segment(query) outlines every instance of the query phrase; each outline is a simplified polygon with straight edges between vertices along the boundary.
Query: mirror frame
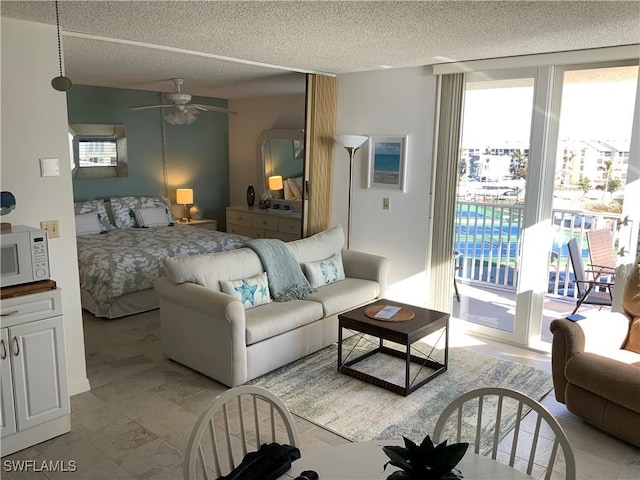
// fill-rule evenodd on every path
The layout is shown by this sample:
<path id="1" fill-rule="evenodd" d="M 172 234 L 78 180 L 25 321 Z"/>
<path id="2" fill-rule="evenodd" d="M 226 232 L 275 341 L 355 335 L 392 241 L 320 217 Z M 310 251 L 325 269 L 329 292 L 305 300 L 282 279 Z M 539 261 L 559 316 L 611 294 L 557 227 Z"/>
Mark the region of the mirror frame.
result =
<path id="1" fill-rule="evenodd" d="M 70 153 L 73 160 L 72 179 L 79 179 L 104 178 L 128 177 L 128 168 L 127 145 L 126 129 L 124 125 L 98 124 L 69 124 L 69 133 L 73 138 L 77 135 L 84 135 L 88 136 L 97 135 L 112 135 L 116 137 L 118 157 L 116 166 L 80 167 L 73 145 Z"/>
<path id="2" fill-rule="evenodd" d="M 264 151 L 265 144 L 271 140 L 290 140 L 292 141 L 299 140 L 305 150 L 305 138 L 304 129 L 267 129 L 263 130 L 256 141 L 257 153 L 258 177 L 261 183 L 260 199 L 269 191 L 268 186 L 268 178 L 266 174 L 266 165 Z M 301 205 L 306 199 L 306 193 L 303 191 L 303 198 L 301 202 L 295 201 L 278 199 L 277 203 L 287 203 L 290 205 Z M 301 159 L 303 163 L 303 175 L 304 177 L 306 167 L 304 154 Z M 301 210 L 301 208 L 295 210 Z"/>

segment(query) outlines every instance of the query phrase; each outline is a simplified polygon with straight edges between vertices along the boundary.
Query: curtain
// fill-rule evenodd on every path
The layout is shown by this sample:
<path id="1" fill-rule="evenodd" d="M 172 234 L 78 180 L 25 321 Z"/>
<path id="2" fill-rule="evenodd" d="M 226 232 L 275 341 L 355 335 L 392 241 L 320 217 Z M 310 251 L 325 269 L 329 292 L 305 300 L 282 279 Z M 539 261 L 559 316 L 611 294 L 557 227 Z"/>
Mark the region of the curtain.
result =
<path id="1" fill-rule="evenodd" d="M 456 190 L 464 89 L 464 73 L 439 75 L 438 84 L 438 115 L 435 136 L 435 172 L 431 192 L 433 210 L 431 228 L 430 278 L 428 303 L 429 308 L 449 313 L 451 308 L 453 273 L 453 237 L 456 197 Z"/>
<path id="2" fill-rule="evenodd" d="M 329 228 L 330 218 L 333 159 L 333 136 L 335 128 L 336 105 L 337 99 L 337 81 L 335 77 L 312 74 L 308 74 L 307 79 L 306 127 L 305 132 L 306 160 L 305 179 L 308 183 L 308 199 L 305 203 L 303 221 L 303 236 L 307 237 Z"/>

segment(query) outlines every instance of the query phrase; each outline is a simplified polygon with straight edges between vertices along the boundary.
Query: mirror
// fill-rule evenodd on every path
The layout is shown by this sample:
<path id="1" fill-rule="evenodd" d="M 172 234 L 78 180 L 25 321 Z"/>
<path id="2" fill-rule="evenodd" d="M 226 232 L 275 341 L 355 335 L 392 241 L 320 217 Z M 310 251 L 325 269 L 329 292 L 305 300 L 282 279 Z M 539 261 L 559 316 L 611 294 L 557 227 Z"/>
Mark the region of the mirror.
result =
<path id="1" fill-rule="evenodd" d="M 92 178 L 127 177 L 128 173 L 126 131 L 124 125 L 92 124 L 69 124 L 69 135 L 72 163 L 72 175 L 74 179 Z"/>
<path id="2" fill-rule="evenodd" d="M 304 146 L 304 130 L 300 129 L 285 130 L 281 129 L 263 130 L 257 141 L 259 177 L 261 181 L 260 199 L 267 191 L 271 196 L 274 202 L 283 205 L 288 205 L 291 210 L 302 211 L 302 201 L 305 196 L 304 181 L 304 163 L 305 159 Z"/>

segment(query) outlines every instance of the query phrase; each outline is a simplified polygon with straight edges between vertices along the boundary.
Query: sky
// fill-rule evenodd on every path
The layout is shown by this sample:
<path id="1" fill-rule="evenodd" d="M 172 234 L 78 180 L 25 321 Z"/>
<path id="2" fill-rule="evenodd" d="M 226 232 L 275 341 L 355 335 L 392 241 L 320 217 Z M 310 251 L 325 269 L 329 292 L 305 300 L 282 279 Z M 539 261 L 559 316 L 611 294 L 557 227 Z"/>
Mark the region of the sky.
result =
<path id="1" fill-rule="evenodd" d="M 636 80 L 622 80 L 624 81 L 593 83 L 574 83 L 565 85 L 563 92 L 560 129 L 560 139 L 606 140 L 619 141 L 630 140 L 636 92 Z M 528 142 L 531 122 L 533 99 L 533 87 L 520 87 L 467 90 L 465 94 L 465 107 L 463 125 L 463 144 L 470 147 L 470 142 L 483 146 L 502 145 L 505 141 L 518 142 Z"/>

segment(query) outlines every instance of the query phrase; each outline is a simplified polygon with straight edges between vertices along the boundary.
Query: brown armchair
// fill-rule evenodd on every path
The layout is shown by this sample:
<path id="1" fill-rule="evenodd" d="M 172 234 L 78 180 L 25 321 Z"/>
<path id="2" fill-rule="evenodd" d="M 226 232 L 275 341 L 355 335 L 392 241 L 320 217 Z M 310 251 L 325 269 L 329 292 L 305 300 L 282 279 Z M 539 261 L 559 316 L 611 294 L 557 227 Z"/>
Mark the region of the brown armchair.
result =
<path id="1" fill-rule="evenodd" d="M 640 363 L 640 258 L 639 256 L 623 284 L 622 305 L 625 313 L 602 311 L 591 311 L 584 313 L 584 319 L 574 322 L 565 318 L 553 320 L 550 327 L 553 334 L 552 353 L 552 373 L 556 399 L 566 405 L 568 410 L 594 426 L 634 445 L 640 447 Z"/>

